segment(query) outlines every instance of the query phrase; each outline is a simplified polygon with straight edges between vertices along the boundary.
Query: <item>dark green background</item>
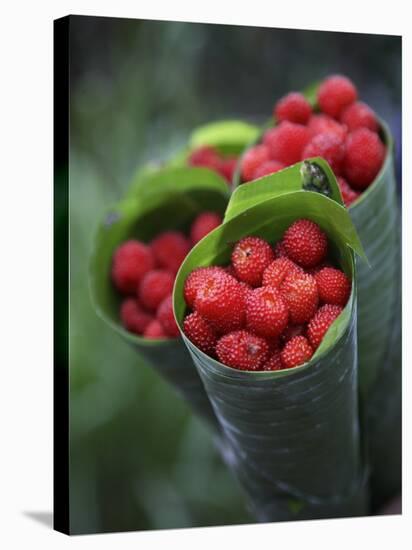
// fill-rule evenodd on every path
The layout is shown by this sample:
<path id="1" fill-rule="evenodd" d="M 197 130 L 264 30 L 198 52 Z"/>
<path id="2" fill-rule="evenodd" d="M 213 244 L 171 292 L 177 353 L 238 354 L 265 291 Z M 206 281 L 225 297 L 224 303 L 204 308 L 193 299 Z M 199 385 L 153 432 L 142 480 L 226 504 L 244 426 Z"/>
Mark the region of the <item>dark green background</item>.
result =
<path id="1" fill-rule="evenodd" d="M 87 281 L 87 266 L 96 226 L 105 208 L 122 196 L 137 166 L 150 160 L 164 159 L 181 148 L 192 128 L 214 119 L 239 117 L 254 121 L 265 120 L 276 99 L 286 91 L 299 89 L 332 72 L 343 72 L 354 79 L 363 98 L 387 120 L 400 145 L 401 44 L 400 37 L 131 20 L 74 16 L 70 18 L 70 331 L 70 449 L 71 531 L 77 533 L 182 527 L 238 523 L 253 521 L 246 511 L 240 489 L 219 458 L 207 430 L 154 372 L 95 315 L 90 300 Z M 399 174 L 400 160 L 398 152 L 397 165 Z"/>

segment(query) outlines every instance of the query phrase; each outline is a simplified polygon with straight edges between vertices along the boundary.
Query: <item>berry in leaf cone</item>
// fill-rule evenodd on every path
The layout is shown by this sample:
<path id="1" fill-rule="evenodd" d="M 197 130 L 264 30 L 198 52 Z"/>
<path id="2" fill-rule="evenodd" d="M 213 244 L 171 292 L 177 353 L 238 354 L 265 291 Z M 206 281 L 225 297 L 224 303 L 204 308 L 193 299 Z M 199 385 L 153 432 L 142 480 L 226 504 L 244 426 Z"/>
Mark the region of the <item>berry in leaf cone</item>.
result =
<path id="1" fill-rule="evenodd" d="M 259 370 L 264 364 L 268 356 L 269 351 L 269 347 L 267 343 L 264 339 L 245 330 L 238 330 L 240 331 L 231 332 L 220 338 L 216 347 L 216 353 L 219 360 L 227 366 L 241 370 Z"/>

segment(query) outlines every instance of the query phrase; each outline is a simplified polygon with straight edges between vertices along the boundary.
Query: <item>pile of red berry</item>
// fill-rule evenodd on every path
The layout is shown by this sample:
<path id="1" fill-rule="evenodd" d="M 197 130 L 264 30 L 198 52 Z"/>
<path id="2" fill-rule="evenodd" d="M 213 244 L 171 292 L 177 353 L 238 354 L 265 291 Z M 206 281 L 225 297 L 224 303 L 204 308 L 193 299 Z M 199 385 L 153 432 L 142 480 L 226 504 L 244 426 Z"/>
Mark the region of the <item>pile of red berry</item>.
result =
<path id="1" fill-rule="evenodd" d="M 129 240 L 121 244 L 116 250 L 113 256 L 112 267 L 112 279 L 116 288 L 124 297 L 120 309 L 120 316 L 123 326 L 129 331 L 147 338 L 175 338 L 179 336 L 179 331 L 174 318 L 172 302 L 172 292 L 177 271 L 191 248 L 207 234 L 219 225 L 222 221 L 220 215 L 213 212 L 205 212 L 198 215 L 191 225 L 189 238 L 180 231 L 167 231 L 160 234 L 148 244 L 135 240 Z"/>
<path id="2" fill-rule="evenodd" d="M 208 168 L 220 174 L 225 179 L 229 185 L 232 181 L 234 172 L 236 168 L 238 157 L 234 155 L 223 155 L 216 149 L 210 146 L 204 146 L 193 150 L 188 159 L 188 165 L 196 167 L 203 167 Z"/>
<path id="3" fill-rule="evenodd" d="M 335 268 L 328 260 L 328 243 L 327 236 L 316 223 L 306 219 L 301 219 L 294 222 L 285 232 L 282 239 L 273 247 L 263 239 L 253 236 L 245 237 L 234 245 L 230 266 L 200 267 L 191 272 L 185 281 L 184 292 L 185 301 L 190 311 L 184 319 L 183 328 L 186 335 L 199 349 L 230 367 L 242 370 L 277 370 L 294 367 L 308 361 L 316 350 L 330 326 L 339 315 L 346 304 L 351 290 L 351 282 L 342 270 Z"/>
<path id="4" fill-rule="evenodd" d="M 379 125 L 376 115 L 369 106 L 358 100 L 358 92 L 353 83 L 346 77 L 335 75 L 324 80 L 319 87 L 317 94 L 317 102 L 320 112 L 313 113 L 311 106 L 301 93 L 293 92 L 280 99 L 274 107 L 274 117 L 278 125 L 266 131 L 261 143 L 249 149 L 243 157 L 241 165 L 242 181 L 247 182 L 275 172 L 302 160 L 317 156 L 324 158 L 330 165 L 337 177 L 345 204 L 349 206 L 373 182 L 383 163 L 385 155 L 385 147 L 379 136 Z"/>

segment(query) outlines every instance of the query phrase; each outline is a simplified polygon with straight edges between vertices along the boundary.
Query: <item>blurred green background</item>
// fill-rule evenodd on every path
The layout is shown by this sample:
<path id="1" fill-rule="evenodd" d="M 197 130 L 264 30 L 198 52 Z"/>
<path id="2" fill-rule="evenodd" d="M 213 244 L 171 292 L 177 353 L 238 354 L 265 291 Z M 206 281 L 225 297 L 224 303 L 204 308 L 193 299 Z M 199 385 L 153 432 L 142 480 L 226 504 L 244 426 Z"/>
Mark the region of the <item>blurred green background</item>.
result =
<path id="1" fill-rule="evenodd" d="M 329 73 L 342 72 L 355 80 L 363 98 L 389 123 L 397 142 L 397 169 L 400 176 L 401 92 L 401 41 L 398 37 L 135 20 L 73 16 L 70 20 L 70 328 L 70 508 L 72 533 L 85 533 L 230 524 L 252 522 L 238 485 L 219 457 L 207 428 L 191 414 L 187 407 L 165 383 L 118 337 L 95 314 L 90 301 L 87 278 L 88 262 L 96 226 L 108 205 L 121 198 L 136 168 L 147 161 L 165 159 L 183 146 L 194 127 L 219 118 L 241 118 L 259 122 L 266 119 L 276 99 L 287 91 L 300 89 Z"/>

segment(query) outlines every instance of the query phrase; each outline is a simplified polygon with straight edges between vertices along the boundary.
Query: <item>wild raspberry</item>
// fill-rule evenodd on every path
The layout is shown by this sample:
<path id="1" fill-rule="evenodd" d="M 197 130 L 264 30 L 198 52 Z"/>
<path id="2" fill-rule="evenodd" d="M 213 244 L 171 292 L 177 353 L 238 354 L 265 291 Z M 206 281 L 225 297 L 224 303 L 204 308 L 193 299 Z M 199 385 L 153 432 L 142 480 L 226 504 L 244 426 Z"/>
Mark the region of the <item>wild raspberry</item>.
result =
<path id="1" fill-rule="evenodd" d="M 268 149 L 270 158 L 281 162 L 287 166 L 295 163 L 301 160 L 302 152 L 310 138 L 309 130 L 303 125 L 285 121 L 278 126 L 272 129 L 267 131 L 264 137 L 264 142 Z"/>
<path id="2" fill-rule="evenodd" d="M 357 99 L 357 92 L 356 88 L 349 78 L 339 75 L 334 75 L 324 80 L 318 89 L 317 98 L 320 109 L 325 113 L 331 117 L 338 118 L 339 116 L 345 108 Z"/>
<path id="3" fill-rule="evenodd" d="M 305 125 L 308 121 L 312 113 L 312 109 L 309 103 L 301 93 L 291 92 L 279 100 L 276 104 L 274 110 L 274 117 L 279 122 L 287 120 L 288 121 Z"/>
<path id="4" fill-rule="evenodd" d="M 208 212 L 208 211 L 200 214 L 196 217 L 192 224 L 190 231 L 190 237 L 193 246 L 198 242 L 205 236 L 221 224 L 222 220 L 221 216 L 214 212 Z"/>
<path id="5" fill-rule="evenodd" d="M 345 144 L 343 139 L 334 132 L 325 132 L 315 135 L 306 146 L 302 154 L 302 160 L 313 157 L 321 157 L 328 162 L 335 174 L 341 174 L 345 153 Z"/>
<path id="6" fill-rule="evenodd" d="M 189 340 L 202 351 L 207 354 L 213 356 L 214 354 L 217 341 L 216 333 L 210 324 L 198 313 L 194 312 L 186 317 L 183 325 L 184 331 Z"/>
<path id="7" fill-rule="evenodd" d="M 143 335 L 146 338 L 150 339 L 154 339 L 167 338 L 167 336 L 162 326 L 158 320 L 156 319 L 155 319 L 149 323 L 146 328 Z"/>
<path id="8" fill-rule="evenodd" d="M 289 258 L 297 264 L 306 268 L 313 267 L 325 259 L 327 252 L 327 239 L 326 235 L 317 224 L 307 219 L 299 219 L 290 226 L 286 231 L 283 238 L 284 247 Z"/>
<path id="9" fill-rule="evenodd" d="M 171 272 L 164 270 L 152 270 L 145 275 L 139 285 L 138 290 L 138 298 L 142 305 L 147 309 L 151 311 L 155 311 L 159 305 L 172 291 L 174 283 L 174 276 Z"/>
<path id="10" fill-rule="evenodd" d="M 257 179 L 277 172 L 285 168 L 284 164 L 278 161 L 273 160 L 269 160 L 260 165 L 256 170 L 253 175 L 253 179 Z"/>
<path id="11" fill-rule="evenodd" d="M 187 238 L 180 231 L 168 231 L 162 233 L 152 241 L 151 246 L 155 259 L 160 267 L 176 273 L 190 249 L 190 244 Z"/>
<path id="12" fill-rule="evenodd" d="M 281 341 L 285 344 L 290 340 L 296 336 L 305 336 L 307 328 L 306 324 L 295 325 L 289 324 L 283 332 L 281 336 Z"/>
<path id="13" fill-rule="evenodd" d="M 236 280 L 222 270 L 222 272 L 209 272 L 204 277 L 197 291 L 194 304 L 195 310 L 207 320 L 218 332 L 223 333 L 241 328 L 243 327 L 245 316 L 245 302 L 244 291 Z"/>
<path id="14" fill-rule="evenodd" d="M 314 276 L 322 269 L 326 267 L 328 267 L 333 268 L 334 266 L 330 261 L 326 260 L 325 260 L 318 264 L 314 267 L 308 269 L 305 271 L 313 276 Z"/>
<path id="15" fill-rule="evenodd" d="M 127 298 L 121 303 L 120 315 L 123 326 L 129 331 L 141 335 L 148 325 L 153 319 L 153 317 L 142 309 L 135 298 Z"/>
<path id="16" fill-rule="evenodd" d="M 245 237 L 236 244 L 233 250 L 231 258 L 236 275 L 238 279 L 254 287 L 260 286 L 262 280 L 263 272 L 266 268 L 274 259 L 274 252 L 268 243 L 262 239 L 257 237 Z"/>
<path id="17" fill-rule="evenodd" d="M 299 365 L 303 364 L 309 361 L 313 354 L 313 350 L 306 337 L 302 336 L 296 336 L 287 342 L 281 353 L 281 357 L 284 368 L 292 368 Z"/>
<path id="18" fill-rule="evenodd" d="M 262 287 L 256 289 L 249 293 L 246 302 L 246 326 L 252 332 L 266 338 L 275 338 L 281 334 L 286 327 L 289 319 L 288 308 L 284 299 L 277 289 L 270 287 Z"/>
<path id="19" fill-rule="evenodd" d="M 220 163 L 219 172 L 227 181 L 230 184 L 232 181 L 237 165 L 237 161 L 238 161 L 237 157 L 231 156 L 232 157 L 227 157 L 222 159 Z"/>
<path id="20" fill-rule="evenodd" d="M 267 147 L 264 145 L 257 145 L 252 147 L 246 152 L 242 158 L 241 163 L 242 181 L 249 181 L 253 180 L 255 171 L 260 165 L 269 160 L 269 153 Z"/>
<path id="21" fill-rule="evenodd" d="M 134 240 L 128 240 L 117 248 L 113 256 L 112 273 L 112 278 L 116 287 L 120 292 L 127 293 L 135 293 L 138 283 L 147 272 L 154 268 L 155 262 L 154 257 L 150 248 L 141 242 Z"/>
<path id="22" fill-rule="evenodd" d="M 272 371 L 281 370 L 284 368 L 283 365 L 281 358 L 281 350 L 277 350 L 272 353 L 271 354 L 268 359 L 263 365 L 262 370 L 267 371 Z"/>
<path id="23" fill-rule="evenodd" d="M 360 128 L 349 134 L 346 143 L 346 153 L 344 163 L 344 172 L 346 177 L 353 187 L 363 190 L 374 180 L 382 166 L 385 155 L 385 148 L 380 140 L 378 135 L 366 128 Z"/>
<path id="24" fill-rule="evenodd" d="M 279 287 L 287 275 L 292 272 L 296 273 L 298 272 L 303 273 L 303 270 L 287 257 L 282 257 L 274 260 L 265 270 L 263 274 L 262 283 L 263 286 L 271 286 L 275 288 L 279 288 Z"/>
<path id="25" fill-rule="evenodd" d="M 209 168 L 216 171 L 220 169 L 220 156 L 216 149 L 212 147 L 208 146 L 202 146 L 192 151 L 188 159 L 188 164 L 192 166 L 199 167 L 204 167 Z"/>
<path id="26" fill-rule="evenodd" d="M 342 311 L 342 306 L 326 304 L 319 308 L 319 309 L 311 320 L 308 325 L 307 334 L 310 342 L 313 348 L 317 349 L 329 328 Z"/>
<path id="27" fill-rule="evenodd" d="M 211 266 L 209 267 L 201 267 L 196 269 L 190 273 L 186 279 L 184 286 L 184 298 L 186 303 L 190 309 L 194 309 L 194 304 L 198 289 L 203 283 L 206 279 L 206 277 L 212 273 L 225 273 L 225 269 L 217 266 Z"/>
<path id="28" fill-rule="evenodd" d="M 280 288 L 280 292 L 286 303 L 289 310 L 290 321 L 294 324 L 300 324 L 309 321 L 316 311 L 318 306 L 319 299 L 317 286 L 314 276 L 303 273 L 290 273 L 281 284 Z"/>
<path id="29" fill-rule="evenodd" d="M 166 334 L 171 337 L 178 337 L 180 333 L 174 315 L 173 310 L 173 306 L 172 297 L 173 296 L 169 295 L 161 302 L 157 309 L 156 316 L 158 320 L 162 326 Z"/>
<path id="30" fill-rule="evenodd" d="M 323 114 L 316 114 L 311 117 L 308 124 L 308 129 L 312 137 L 318 134 L 326 132 L 333 132 L 337 134 L 341 139 L 345 139 L 347 132 L 347 128 L 332 118 L 327 115 Z"/>
<path id="31" fill-rule="evenodd" d="M 373 110 L 366 104 L 360 101 L 358 101 L 348 106 L 342 113 L 340 117 L 340 121 L 347 126 L 350 132 L 362 127 L 370 129 L 371 131 L 378 132 L 379 126 L 377 118 Z"/>
<path id="32" fill-rule="evenodd" d="M 315 276 L 318 289 L 319 297 L 320 301 L 324 303 L 345 306 L 348 300 L 351 290 L 351 283 L 348 277 L 341 270 L 329 267 L 325 267 L 318 272 Z"/>
<path id="33" fill-rule="evenodd" d="M 360 193 L 352 189 L 347 182 L 343 177 L 339 176 L 337 179 L 338 183 L 342 196 L 345 206 L 348 207 L 360 196 Z"/>
<path id="34" fill-rule="evenodd" d="M 240 330 L 224 335 L 218 342 L 216 348 L 216 353 L 219 361 L 228 366 L 234 368 L 241 370 L 258 370 L 262 367 L 266 360 L 268 355 L 268 345 L 265 340 L 244 330 Z"/>

